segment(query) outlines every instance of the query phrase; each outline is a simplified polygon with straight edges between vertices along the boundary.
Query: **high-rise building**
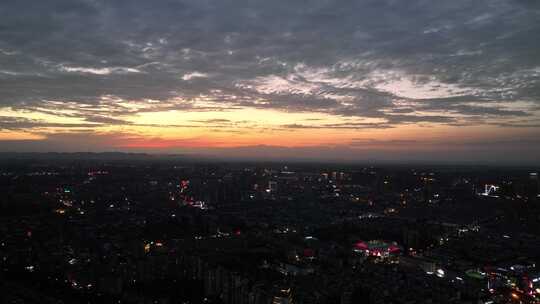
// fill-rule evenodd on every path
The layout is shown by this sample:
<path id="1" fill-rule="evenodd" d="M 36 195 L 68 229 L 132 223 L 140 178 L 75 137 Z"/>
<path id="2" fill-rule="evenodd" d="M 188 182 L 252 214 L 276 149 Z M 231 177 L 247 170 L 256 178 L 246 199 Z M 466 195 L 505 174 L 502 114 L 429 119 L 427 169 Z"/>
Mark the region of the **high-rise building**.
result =
<path id="1" fill-rule="evenodd" d="M 273 193 L 277 192 L 278 186 L 278 185 L 277 181 L 270 180 L 268 183 L 268 188 L 266 189 L 270 190 L 268 191 Z"/>

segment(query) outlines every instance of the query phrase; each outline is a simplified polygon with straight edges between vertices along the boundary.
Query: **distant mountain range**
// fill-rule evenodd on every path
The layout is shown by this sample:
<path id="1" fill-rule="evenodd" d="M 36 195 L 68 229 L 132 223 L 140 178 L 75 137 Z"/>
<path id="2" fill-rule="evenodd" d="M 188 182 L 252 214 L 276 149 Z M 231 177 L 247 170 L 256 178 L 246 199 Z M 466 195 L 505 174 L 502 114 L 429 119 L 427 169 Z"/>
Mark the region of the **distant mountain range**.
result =
<path id="1" fill-rule="evenodd" d="M 17 159 L 22 160 L 26 159 L 39 160 L 141 160 L 164 159 L 189 159 L 200 158 L 192 155 L 170 154 L 157 154 L 139 153 L 117 152 L 43 152 L 45 153 L 37 152 L 0 152 L 0 159 L 6 160 L 7 159 Z"/>

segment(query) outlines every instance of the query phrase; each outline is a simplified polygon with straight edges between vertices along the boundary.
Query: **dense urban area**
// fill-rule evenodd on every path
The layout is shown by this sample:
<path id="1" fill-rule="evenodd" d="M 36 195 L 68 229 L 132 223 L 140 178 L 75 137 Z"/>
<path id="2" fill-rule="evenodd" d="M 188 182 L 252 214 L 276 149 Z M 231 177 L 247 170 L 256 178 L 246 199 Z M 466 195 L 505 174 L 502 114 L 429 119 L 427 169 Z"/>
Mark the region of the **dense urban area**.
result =
<path id="1" fill-rule="evenodd" d="M 441 165 L 274 163 L 209 162 L 155 157 L 92 157 L 82 154 L 77 157 L 46 157 L 39 159 L 3 157 L 0 166 L 0 303 L 172 303 L 296 304 L 313 303 L 540 303 L 540 203 L 538 167 L 457 166 Z"/>

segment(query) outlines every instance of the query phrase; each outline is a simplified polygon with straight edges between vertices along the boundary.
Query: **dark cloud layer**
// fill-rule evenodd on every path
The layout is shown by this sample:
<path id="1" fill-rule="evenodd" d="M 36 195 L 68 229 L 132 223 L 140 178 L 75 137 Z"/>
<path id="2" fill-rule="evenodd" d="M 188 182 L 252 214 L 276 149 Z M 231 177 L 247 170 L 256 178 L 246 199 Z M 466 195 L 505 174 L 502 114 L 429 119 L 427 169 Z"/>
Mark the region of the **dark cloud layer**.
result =
<path id="1" fill-rule="evenodd" d="M 473 124 L 483 123 L 508 126 L 504 119 L 537 118 L 540 101 L 540 29 L 540 7 L 536 1 L 516 0 L 397 1 L 393 0 L 343 1 L 317 0 L 289 1 L 184 0 L 145 1 L 65 0 L 35 1 L 3 0 L 0 4 L 0 105 L 20 109 L 60 109 L 68 106 L 88 122 L 106 124 L 123 124 L 121 116 L 140 111 L 176 109 L 186 111 L 199 110 L 204 105 L 190 101 L 202 95 L 219 109 L 242 106 L 304 112 L 318 112 L 357 118 L 377 118 L 385 122 L 372 124 L 374 128 L 395 126 L 406 123 Z M 168 102 L 157 106 L 150 104 L 142 110 L 116 105 L 115 100 L 145 102 L 149 99 Z M 23 121 L 2 121 L 3 127 L 29 124 Z M 104 103 L 104 96 L 113 100 Z"/>

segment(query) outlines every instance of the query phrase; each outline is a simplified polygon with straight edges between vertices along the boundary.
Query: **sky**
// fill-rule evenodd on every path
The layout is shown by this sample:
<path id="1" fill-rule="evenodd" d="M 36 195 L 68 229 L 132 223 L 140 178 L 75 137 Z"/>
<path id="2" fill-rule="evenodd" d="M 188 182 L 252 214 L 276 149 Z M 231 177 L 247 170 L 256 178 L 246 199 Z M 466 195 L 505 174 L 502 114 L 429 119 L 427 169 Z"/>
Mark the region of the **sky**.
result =
<path id="1" fill-rule="evenodd" d="M 533 0 L 461 0 L 445 1 L 423 0 L 154 0 L 49 0 L 45 1 L 1 0 L 0 5 L 0 152 L 86 152 L 113 151 L 192 154 L 242 158 L 311 159 L 359 161 L 366 160 L 420 161 L 517 162 L 540 163 L 540 2 Z"/>

